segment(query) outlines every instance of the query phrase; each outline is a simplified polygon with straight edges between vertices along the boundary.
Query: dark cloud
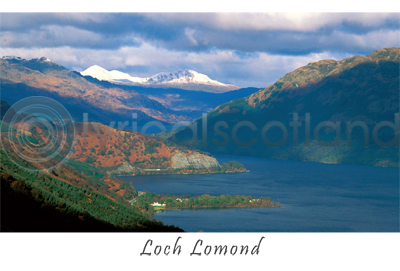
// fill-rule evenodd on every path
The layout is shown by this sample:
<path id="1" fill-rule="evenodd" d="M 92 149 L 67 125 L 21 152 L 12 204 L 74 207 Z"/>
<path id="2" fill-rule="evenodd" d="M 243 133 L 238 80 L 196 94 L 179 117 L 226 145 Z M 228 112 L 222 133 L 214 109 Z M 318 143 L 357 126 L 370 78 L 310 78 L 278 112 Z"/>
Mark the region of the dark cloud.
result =
<path id="1" fill-rule="evenodd" d="M 141 37 L 140 32 L 153 31 L 156 36 L 164 37 L 160 33 L 161 29 L 156 30 L 151 24 L 144 22 L 142 16 L 134 15 L 130 16 L 114 14 L 58 13 L 43 13 L 45 14 L 31 13 L 22 14 L 16 13 L 1 14 L 2 38 L 1 46 L 18 48 L 21 47 L 57 47 L 68 46 L 76 48 L 106 49 L 116 49 L 125 46 L 136 46 L 141 45 L 137 38 Z"/>
<path id="2" fill-rule="evenodd" d="M 3 55 L 17 55 L 25 58 L 48 57 L 70 69 L 81 71 L 95 64 L 99 65 L 109 70 L 115 69 L 127 72 L 134 76 L 147 77 L 159 72 L 164 72 L 187 68 L 206 74 L 215 80 L 243 87 L 251 86 L 264 87 L 272 83 L 286 73 L 310 62 L 328 58 L 341 59 L 355 54 L 366 55 L 380 48 L 392 46 L 400 47 L 400 31 L 398 14 L 364 13 L 284 14 L 239 13 L 7 13 L 1 13 L 0 49 Z"/>
<path id="3" fill-rule="evenodd" d="M 141 45 L 140 41 L 134 37 L 124 36 L 119 36 L 111 38 L 107 38 L 105 35 L 69 26 L 48 25 L 46 26 L 42 26 L 38 29 L 35 29 L 28 32 L 20 32 L 4 31 L 0 34 L 1 38 L 0 45 L 2 47 L 20 48 L 29 47 L 56 47 L 69 46 L 75 48 L 116 49 L 125 46 L 130 46 L 137 47 Z"/>
<path id="4" fill-rule="evenodd" d="M 310 23 L 299 22 L 297 28 L 296 21 L 283 18 L 281 26 L 274 26 L 276 20 L 271 16 L 262 17 L 258 14 L 238 14 L 243 21 L 243 27 L 235 23 L 233 15 L 227 16 L 220 16 L 214 13 L 199 14 L 117 13 L 49 13 L 39 14 L 35 13 L 19 14 L 8 13 L 1 16 L 2 34 L 2 47 L 55 47 L 68 46 L 76 48 L 106 49 L 116 49 L 126 46 L 140 46 L 140 40 L 171 50 L 200 52 L 213 49 L 230 50 L 236 50 L 244 53 L 249 52 L 265 52 L 275 54 L 306 55 L 312 52 L 322 52 L 328 50 L 339 52 L 367 52 L 379 45 L 365 45 L 359 44 L 354 39 L 346 40 L 337 40 L 339 33 L 364 37 L 375 31 L 399 31 L 399 19 L 392 15 L 385 16 L 371 14 L 361 17 L 357 15 L 344 17 L 340 14 L 329 14 L 327 22 L 320 23 L 314 18 L 309 19 Z M 398 42 L 391 46 L 400 46 Z"/>
<path id="5" fill-rule="evenodd" d="M 376 32 L 368 32 L 362 35 L 332 30 L 333 31 L 311 32 L 285 31 L 237 31 L 234 33 L 226 31 L 202 31 L 196 32 L 193 36 L 200 45 L 216 48 L 220 48 L 239 51 L 243 54 L 251 52 L 265 52 L 273 54 L 294 55 L 305 55 L 312 53 L 328 51 L 335 52 L 358 53 L 366 53 L 381 48 L 391 46 L 400 47 L 399 34 L 400 32 L 391 30 L 383 31 L 378 31 L 381 35 L 383 39 L 370 41 Z M 165 47 L 172 49 L 180 46 L 173 44 L 165 44 Z M 200 46 L 199 51 L 203 50 Z M 387 35 L 386 39 L 383 35 Z"/>

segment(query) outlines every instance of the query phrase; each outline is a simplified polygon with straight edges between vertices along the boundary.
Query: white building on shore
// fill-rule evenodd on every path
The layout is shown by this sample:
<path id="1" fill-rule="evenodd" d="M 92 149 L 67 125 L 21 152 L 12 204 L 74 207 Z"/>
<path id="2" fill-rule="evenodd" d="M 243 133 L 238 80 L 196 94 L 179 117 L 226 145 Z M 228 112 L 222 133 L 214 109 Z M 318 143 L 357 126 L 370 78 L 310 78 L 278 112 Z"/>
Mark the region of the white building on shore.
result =
<path id="1" fill-rule="evenodd" d="M 156 202 L 155 202 L 150 205 L 155 206 L 164 206 L 167 204 L 163 204 Z"/>

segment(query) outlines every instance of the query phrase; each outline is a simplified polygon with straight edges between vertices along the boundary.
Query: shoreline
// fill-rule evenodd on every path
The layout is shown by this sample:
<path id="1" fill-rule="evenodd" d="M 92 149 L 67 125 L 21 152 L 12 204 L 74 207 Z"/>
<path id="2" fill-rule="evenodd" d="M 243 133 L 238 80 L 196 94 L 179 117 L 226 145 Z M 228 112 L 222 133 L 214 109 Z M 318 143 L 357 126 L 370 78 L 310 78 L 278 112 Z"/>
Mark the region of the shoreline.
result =
<path id="1" fill-rule="evenodd" d="M 214 172 L 189 172 L 175 173 L 171 173 L 155 171 L 148 171 L 146 172 L 150 172 L 153 174 L 141 174 L 123 175 L 109 175 L 109 177 L 123 177 L 142 176 L 161 175 L 186 175 L 205 174 L 226 174 L 241 173 L 250 172 L 250 170 L 247 170 L 247 169 L 243 171 L 228 171 L 222 172 L 218 171 Z"/>
<path id="2" fill-rule="evenodd" d="M 283 207 L 283 205 L 279 203 L 274 203 L 277 205 L 273 206 L 239 206 L 219 207 L 198 207 L 192 208 L 194 207 L 182 208 L 165 208 L 157 210 L 157 212 L 154 212 L 152 216 L 156 214 L 163 213 L 161 212 L 168 211 L 172 211 L 187 210 L 191 210 L 210 209 L 224 209 L 243 208 L 278 208 Z"/>
<path id="3" fill-rule="evenodd" d="M 237 206 L 221 207 L 198 207 L 192 208 L 194 207 L 182 208 L 164 208 L 164 210 L 179 210 L 196 209 L 223 209 L 240 208 L 273 208 L 282 207 L 284 206 L 279 203 L 276 203 L 276 206 L 239 206 L 241 207 Z"/>

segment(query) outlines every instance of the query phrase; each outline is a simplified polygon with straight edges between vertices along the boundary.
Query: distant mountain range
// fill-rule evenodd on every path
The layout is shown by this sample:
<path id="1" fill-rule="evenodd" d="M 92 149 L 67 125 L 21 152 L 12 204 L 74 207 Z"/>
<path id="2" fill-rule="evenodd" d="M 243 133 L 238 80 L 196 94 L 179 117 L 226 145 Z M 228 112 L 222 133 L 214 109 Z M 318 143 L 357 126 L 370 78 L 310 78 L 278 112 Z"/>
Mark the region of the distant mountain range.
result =
<path id="1" fill-rule="evenodd" d="M 239 87 L 232 85 L 222 83 L 211 79 L 206 75 L 187 69 L 178 70 L 173 72 L 162 72 L 147 78 L 132 77 L 131 75 L 115 70 L 109 71 L 97 65 L 93 65 L 84 71 L 80 72 L 83 76 L 91 76 L 99 80 L 110 81 L 108 82 L 146 87 L 169 88 L 176 88 L 188 90 L 200 91 L 217 93 L 221 93 L 239 89 Z"/>
<path id="2" fill-rule="evenodd" d="M 99 80 L 90 76 L 83 76 L 88 81 L 106 88 L 120 88 L 129 91 L 133 91 L 141 94 L 160 103 L 168 109 L 172 110 L 177 114 L 181 114 L 187 116 L 193 121 L 202 116 L 203 113 L 210 112 L 218 106 L 226 102 L 236 99 L 245 97 L 257 92 L 261 88 L 250 87 L 222 93 L 215 93 L 199 91 L 194 91 L 175 88 L 152 88 L 127 85 L 122 85 L 106 81 Z"/>
<path id="3" fill-rule="evenodd" d="M 192 144 L 207 152 L 247 155 L 283 159 L 289 159 L 335 163 L 351 163 L 384 166 L 398 166 L 398 147 L 391 146 L 390 142 L 397 138 L 399 132 L 387 127 L 373 131 L 377 124 L 383 121 L 395 123 L 394 115 L 399 112 L 399 59 L 400 49 L 391 47 L 378 50 L 366 56 L 355 56 L 338 61 L 334 60 L 324 60 L 312 63 L 288 73 L 273 84 L 260 90 L 255 88 L 242 89 L 221 93 L 213 93 L 172 88 L 152 88 L 128 85 L 107 81 L 102 81 L 90 76 L 71 71 L 46 58 L 27 60 L 16 57 L 4 57 L 0 59 L 1 79 L 1 99 L 11 104 L 28 96 L 46 96 L 57 100 L 67 108 L 75 120 L 81 121 L 83 112 L 89 112 L 89 121 L 96 121 L 107 125 L 112 121 L 124 121 L 132 119 L 132 113 L 138 113 L 138 125 L 143 125 L 155 119 L 167 124 L 183 121 L 188 123 L 195 118 L 199 118 L 191 127 L 181 128 L 161 135 L 181 144 Z M 368 147 L 364 148 L 364 126 L 352 129 L 351 138 L 347 137 L 347 122 L 364 122 L 367 128 Z M 282 123 L 288 131 L 284 144 L 278 144 L 283 137 L 281 128 L 275 127 L 277 122 Z M 292 124 L 296 113 L 301 124 L 296 135 Z M 389 143 L 389 147 L 378 146 L 374 138 L 377 134 L 379 141 Z M 340 125 L 335 127 L 319 125 L 325 121 Z M 207 123 L 200 117 L 203 112 L 208 112 Z M 322 142 L 333 142 L 333 146 L 325 147 Z M 246 146 L 239 146 L 238 142 L 253 143 Z M 266 138 L 276 146 L 265 145 Z M 193 126 L 196 126 L 197 137 L 193 137 Z M 271 128 L 265 125 L 271 121 L 275 121 Z M 322 128 L 317 131 L 318 141 L 314 132 L 317 127 Z M 338 130 L 340 143 L 334 134 Z M 307 137 L 304 129 L 308 129 L 310 133 Z M 309 115 L 309 125 L 305 124 Z M 237 127 L 238 123 L 242 123 L 243 127 Z M 347 142 L 351 142 L 351 147 L 347 147 Z M 205 126 L 207 131 L 203 133 Z"/>
<path id="4" fill-rule="evenodd" d="M 88 113 L 89 121 L 96 121 L 107 125 L 114 121 L 132 121 L 132 113 L 137 113 L 137 122 L 141 127 L 150 121 L 155 120 L 168 124 L 179 122 L 189 123 L 199 117 L 202 113 L 210 111 L 220 104 L 236 98 L 244 97 L 259 90 L 255 88 L 231 91 L 222 94 L 199 91 L 190 91 L 182 89 L 170 88 L 165 89 L 159 88 L 152 88 L 112 83 L 108 81 L 101 81 L 90 76 L 84 76 L 77 72 L 70 71 L 59 64 L 44 57 L 35 59 L 27 60 L 17 57 L 7 56 L 0 58 L 1 80 L 1 99 L 11 105 L 24 98 L 32 96 L 44 96 L 52 98 L 64 105 L 76 121 L 82 121 L 83 113 Z"/>
<path id="5" fill-rule="evenodd" d="M 275 83 L 247 97 L 234 100 L 221 105 L 207 115 L 207 123 L 203 122 L 204 118 L 199 119 L 190 127 L 182 128 L 162 135 L 177 142 L 195 145 L 201 149 L 214 153 L 245 155 L 284 159 L 338 163 L 366 164 L 381 166 L 399 166 L 398 131 L 386 126 L 374 131 L 377 124 L 383 121 L 395 124 L 395 114 L 399 112 L 399 60 L 400 48 L 391 47 L 378 50 L 366 56 L 355 56 L 338 61 L 332 60 L 324 60 L 308 64 L 284 75 Z M 351 137 L 347 137 L 347 121 L 351 124 L 358 122 L 352 130 Z M 296 133 L 293 125 L 295 112 L 300 123 Z M 193 136 L 193 127 L 197 128 L 197 138 Z M 333 127 L 325 125 L 323 121 L 330 121 Z M 365 135 L 367 139 L 368 147 L 364 147 Z M 207 132 L 203 133 L 203 127 L 207 127 Z M 307 116 L 309 116 L 309 126 L 307 127 Z M 356 126 L 363 123 L 367 126 Z M 319 139 L 315 138 L 315 130 Z M 374 138 L 377 134 L 379 142 Z M 366 136 L 363 129 L 367 129 Z M 308 129 L 309 135 L 305 136 Z M 346 145 L 351 142 L 351 147 Z M 240 123 L 244 126 L 238 127 Z M 322 146 L 327 144 L 332 146 Z"/>
<path id="6" fill-rule="evenodd" d="M 173 123 L 177 121 L 190 121 L 191 119 L 185 116 L 180 115 L 171 110 L 166 108 L 156 101 L 148 98 L 132 90 L 127 91 L 116 86 L 109 88 L 105 88 L 101 85 L 90 82 L 81 75 L 71 71 L 56 63 L 46 58 L 27 60 L 16 57 L 4 57 L 0 59 L 1 79 L 1 99 L 7 102 L 11 105 L 17 101 L 30 96 L 44 96 L 52 98 L 56 100 L 65 106 L 75 120 L 82 120 L 83 113 L 87 112 L 90 120 L 108 124 L 112 121 L 121 121 L 132 120 L 132 113 L 137 113 L 137 119 L 138 123 L 147 123 L 148 121 L 157 120 L 166 123 Z"/>

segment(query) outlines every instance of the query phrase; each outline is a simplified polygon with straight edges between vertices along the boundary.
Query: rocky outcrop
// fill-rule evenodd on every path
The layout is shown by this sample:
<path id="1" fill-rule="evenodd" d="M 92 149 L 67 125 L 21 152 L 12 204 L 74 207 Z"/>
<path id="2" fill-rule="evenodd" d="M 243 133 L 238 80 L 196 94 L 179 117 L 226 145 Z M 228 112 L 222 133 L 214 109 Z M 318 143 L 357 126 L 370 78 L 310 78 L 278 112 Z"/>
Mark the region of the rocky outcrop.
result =
<path id="1" fill-rule="evenodd" d="M 127 162 L 125 160 L 122 164 L 117 167 L 117 169 L 109 171 L 108 172 L 109 175 L 112 176 L 124 176 L 135 175 L 135 173 L 139 170 L 135 167 L 134 167 Z"/>
<path id="2" fill-rule="evenodd" d="M 172 155 L 171 160 L 171 167 L 174 169 L 195 168 L 193 169 L 209 168 L 216 167 L 220 166 L 219 162 L 213 157 L 198 153 L 193 153 L 189 155 L 184 153 L 180 151 L 177 151 Z"/>
<path id="3" fill-rule="evenodd" d="M 126 161 L 119 165 L 115 168 L 107 171 L 108 176 L 127 176 L 147 174 L 167 174 L 172 172 L 170 170 L 192 169 L 193 170 L 206 170 L 206 172 L 211 172 L 218 171 L 220 167 L 219 162 L 213 157 L 209 156 L 196 152 L 189 154 L 185 153 L 181 151 L 175 151 L 173 155 L 170 158 L 171 164 L 169 167 L 160 169 L 156 168 L 136 167 L 132 165 Z M 172 171 L 176 174 L 178 171 Z"/>

